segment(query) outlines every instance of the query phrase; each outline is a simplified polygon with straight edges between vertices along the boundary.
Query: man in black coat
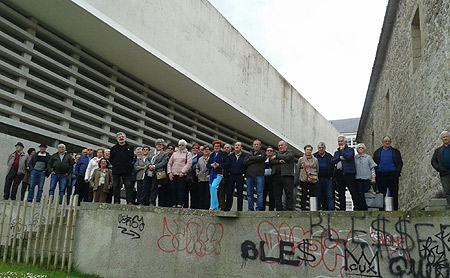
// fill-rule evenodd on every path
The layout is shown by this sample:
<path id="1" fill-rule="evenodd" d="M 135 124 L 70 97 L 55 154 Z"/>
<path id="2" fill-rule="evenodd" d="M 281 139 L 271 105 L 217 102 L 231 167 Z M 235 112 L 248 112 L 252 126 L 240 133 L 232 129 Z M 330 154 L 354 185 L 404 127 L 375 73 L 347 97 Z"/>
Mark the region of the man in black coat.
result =
<path id="1" fill-rule="evenodd" d="M 441 181 L 447 200 L 447 208 L 450 209 L 450 131 L 442 131 L 440 135 L 443 145 L 435 150 L 432 158 L 431 163 L 434 169 L 439 172 Z"/>
<path id="2" fill-rule="evenodd" d="M 114 204 L 120 204 L 120 193 L 122 182 L 125 186 L 126 194 L 126 198 L 127 204 L 133 204 L 133 199 L 132 195 L 133 191 L 133 185 L 131 180 L 132 164 L 134 156 L 134 147 L 130 146 L 126 141 L 126 135 L 122 132 L 118 132 L 116 135 L 117 141 L 118 143 L 111 148 L 109 160 L 112 166 L 113 186 Z"/>

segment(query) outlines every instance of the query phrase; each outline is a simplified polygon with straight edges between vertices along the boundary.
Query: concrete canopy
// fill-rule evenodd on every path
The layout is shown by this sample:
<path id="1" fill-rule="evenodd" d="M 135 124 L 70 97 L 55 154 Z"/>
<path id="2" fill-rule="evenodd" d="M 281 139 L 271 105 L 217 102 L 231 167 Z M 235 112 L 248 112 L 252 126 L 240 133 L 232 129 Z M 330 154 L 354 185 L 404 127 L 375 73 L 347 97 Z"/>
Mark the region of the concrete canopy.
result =
<path id="1" fill-rule="evenodd" d="M 169 96 L 193 108 L 238 130 L 242 130 L 254 137 L 270 143 L 275 143 L 281 139 L 287 141 L 295 150 L 298 155 L 301 148 L 258 119 L 218 92 L 175 63 L 148 44 L 88 4 L 83 1 L 65 1 L 45 0 L 37 1 L 16 0 L 7 1 L 8 5 L 16 8 L 24 13 L 37 19 L 39 23 L 95 54 L 122 70 Z"/>

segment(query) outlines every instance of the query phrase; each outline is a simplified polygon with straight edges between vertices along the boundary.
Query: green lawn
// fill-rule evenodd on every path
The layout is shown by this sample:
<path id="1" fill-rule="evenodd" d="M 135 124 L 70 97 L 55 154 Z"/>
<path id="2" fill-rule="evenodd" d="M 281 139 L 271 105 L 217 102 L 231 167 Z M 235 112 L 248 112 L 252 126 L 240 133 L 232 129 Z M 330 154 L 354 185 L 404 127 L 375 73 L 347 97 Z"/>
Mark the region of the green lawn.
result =
<path id="1" fill-rule="evenodd" d="M 98 278 L 98 276 L 86 275 L 73 272 L 69 274 L 61 271 L 57 271 L 49 269 L 30 266 L 26 266 L 22 264 L 0 263 L 0 278 L 8 278 L 6 277 L 14 278 L 68 278 L 66 277 L 75 278 Z"/>

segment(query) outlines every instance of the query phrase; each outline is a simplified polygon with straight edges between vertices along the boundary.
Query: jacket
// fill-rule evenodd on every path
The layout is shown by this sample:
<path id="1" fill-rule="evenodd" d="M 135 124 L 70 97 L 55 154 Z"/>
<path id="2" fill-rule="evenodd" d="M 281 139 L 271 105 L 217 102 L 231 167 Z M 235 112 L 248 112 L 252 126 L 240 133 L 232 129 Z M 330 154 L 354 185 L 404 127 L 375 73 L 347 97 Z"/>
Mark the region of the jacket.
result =
<path id="1" fill-rule="evenodd" d="M 177 151 L 172 154 L 172 155 L 169 160 L 167 166 L 167 174 L 178 175 L 181 173 L 186 174 L 191 170 L 192 162 L 192 156 L 190 152 L 186 151 L 186 152 Z"/>
<path id="2" fill-rule="evenodd" d="M 209 156 L 206 160 L 203 155 L 202 157 L 199 158 L 197 163 L 196 166 L 196 170 L 195 172 L 199 182 L 208 182 L 210 177 L 209 172 L 210 172 L 207 166 L 209 160 Z"/>
<path id="3" fill-rule="evenodd" d="M 90 180 L 92 179 L 93 173 L 98 167 L 99 169 L 99 162 L 101 159 L 102 158 L 93 157 L 89 162 L 89 163 L 86 169 L 85 176 L 85 180 L 91 181 Z"/>
<path id="4" fill-rule="evenodd" d="M 19 165 L 17 173 L 18 175 L 25 174 L 26 167 L 26 163 L 28 158 L 28 156 L 24 154 L 26 153 L 22 151 L 22 152 L 19 153 Z M 7 166 L 8 168 L 7 173 L 10 171 L 15 159 L 16 150 L 13 153 L 9 155 L 7 162 Z"/>
<path id="5" fill-rule="evenodd" d="M 299 171 L 298 170 L 299 176 L 299 180 L 302 182 L 308 182 L 308 174 L 316 176 L 318 176 L 319 170 L 319 166 L 318 161 L 316 157 L 312 156 L 309 159 L 304 156 L 299 159 L 298 163 Z"/>
<path id="6" fill-rule="evenodd" d="M 346 159 L 342 161 L 342 166 L 343 174 L 346 175 L 356 174 L 356 171 L 354 158 L 355 156 L 354 149 L 349 147 L 347 144 L 343 150 L 339 149 L 335 152 L 333 157 L 330 162 L 334 165 L 338 163 L 340 161 L 340 156 L 342 156 Z"/>
<path id="7" fill-rule="evenodd" d="M 71 156 L 66 152 L 61 162 L 58 152 L 51 156 L 49 161 L 47 165 L 47 169 L 48 173 L 49 173 L 53 172 L 57 174 L 65 174 L 69 175 L 73 170 L 74 161 L 73 160 Z"/>
<path id="8" fill-rule="evenodd" d="M 112 187 L 112 183 L 113 177 L 112 179 L 112 174 L 111 170 L 107 169 L 106 168 L 106 173 L 104 183 L 101 187 L 103 192 L 106 193 L 108 193 Z M 98 190 L 98 188 L 100 184 L 101 173 L 101 169 L 100 168 L 96 168 L 93 173 L 91 182 L 90 184 L 94 191 Z"/>
<path id="9" fill-rule="evenodd" d="M 31 159 L 29 162 L 28 167 L 30 171 L 34 170 L 34 168 L 36 164 L 38 157 L 39 152 L 37 152 Z M 47 168 L 48 161 L 49 161 L 51 157 L 50 153 L 46 152 L 45 161 L 45 168 Z"/>
<path id="10" fill-rule="evenodd" d="M 327 163 L 328 167 L 328 172 L 323 171 L 320 167 L 320 164 L 319 167 L 319 178 L 326 177 L 330 178 L 333 177 L 334 173 L 334 166 L 331 162 L 332 157 L 333 157 L 330 153 L 326 152 L 325 151 L 324 157 Z M 318 159 L 321 158 L 321 157 L 318 152 L 317 152 L 312 155 Z"/>
<path id="11" fill-rule="evenodd" d="M 253 149 L 246 157 L 244 161 L 244 166 L 246 166 L 247 167 L 246 174 L 249 178 L 250 177 L 264 176 L 265 170 L 265 164 L 266 156 L 263 152 L 262 150 L 256 151 L 256 153 Z"/>
<path id="12" fill-rule="evenodd" d="M 143 180 L 144 178 L 144 176 L 148 169 L 148 158 L 147 158 L 143 156 L 139 157 L 137 157 L 134 164 L 134 171 L 136 174 L 136 180 L 139 181 Z M 146 168 L 142 169 L 140 168 L 144 167 Z M 143 159 L 145 158 L 145 160 Z"/>
<path id="13" fill-rule="evenodd" d="M 450 169 L 448 169 L 444 166 L 443 162 L 443 158 L 444 150 L 445 146 L 443 144 L 442 146 L 438 148 L 435 150 L 431 160 L 432 167 L 437 171 L 438 171 L 441 177 L 445 176 L 450 175 Z"/>
<path id="14" fill-rule="evenodd" d="M 286 150 L 286 151 L 282 153 L 277 151 L 275 154 L 276 158 L 274 160 L 270 160 L 270 163 L 272 167 L 272 175 L 275 175 L 278 165 L 281 165 L 280 169 L 281 171 L 281 176 L 294 176 L 294 163 L 295 157 L 293 152 L 289 150 Z M 285 163 L 280 163 L 280 159 L 285 161 Z"/>
<path id="15" fill-rule="evenodd" d="M 90 162 L 94 157 L 86 155 L 80 157 L 77 164 L 76 169 L 77 174 L 83 177 L 85 177 L 86 172 L 89 164 Z"/>
<path id="16" fill-rule="evenodd" d="M 134 148 L 127 143 L 121 146 L 121 145 L 117 144 L 112 147 L 110 153 L 110 157 L 109 161 L 112 166 L 112 175 L 131 175 L 132 171 L 132 164 L 134 157 Z"/>
<path id="17" fill-rule="evenodd" d="M 153 162 L 153 164 L 155 167 L 155 172 L 160 172 L 165 171 L 169 158 L 168 157 L 168 153 L 164 151 L 160 151 L 160 152 L 155 158 Z M 148 159 L 148 165 L 152 165 L 152 163 L 151 161 L 156 151 L 154 148 L 148 155 L 147 161 Z"/>
<path id="18" fill-rule="evenodd" d="M 235 152 L 234 152 L 229 155 L 228 155 L 226 159 L 227 159 L 228 173 L 231 174 L 238 174 L 240 175 L 245 174 L 245 167 L 243 163 L 246 157 L 246 154 L 242 152 L 241 152 L 238 160 L 236 157 L 236 156 Z"/>
<path id="19" fill-rule="evenodd" d="M 355 179 L 369 180 L 373 177 L 375 177 L 375 173 L 374 169 L 377 165 L 370 156 L 370 155 L 365 154 L 361 155 L 357 154 L 355 157 L 355 161 L 356 171 Z"/>
<path id="20" fill-rule="evenodd" d="M 224 174 L 224 170 L 228 168 L 228 158 L 227 160 L 228 155 L 227 153 L 221 150 L 217 153 L 217 155 L 216 159 L 214 159 L 215 155 L 215 152 L 211 152 L 208 162 L 207 167 L 209 170 L 214 169 L 210 166 L 215 162 L 216 162 L 220 165 L 215 169 L 214 170 L 214 176 L 218 175 L 218 174 L 222 175 Z"/>
<path id="21" fill-rule="evenodd" d="M 394 165 L 397 170 L 398 174 L 400 175 L 403 165 L 403 163 L 400 151 L 399 150 L 392 147 L 390 147 L 392 150 L 392 156 Z M 378 165 L 376 169 L 376 171 L 379 165 L 380 165 L 381 153 L 383 147 L 381 147 L 375 151 L 373 158 L 374 162 Z"/>

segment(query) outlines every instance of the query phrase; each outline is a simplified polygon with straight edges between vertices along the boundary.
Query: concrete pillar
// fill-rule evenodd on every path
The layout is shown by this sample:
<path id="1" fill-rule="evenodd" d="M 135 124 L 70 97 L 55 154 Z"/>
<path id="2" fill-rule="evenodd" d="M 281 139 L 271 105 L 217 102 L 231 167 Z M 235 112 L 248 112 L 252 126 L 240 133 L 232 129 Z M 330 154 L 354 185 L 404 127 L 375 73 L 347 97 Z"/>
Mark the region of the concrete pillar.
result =
<path id="1" fill-rule="evenodd" d="M 66 107 L 63 109 L 64 119 L 61 124 L 65 130 L 70 128 L 70 124 L 68 120 L 71 116 L 71 110 L 68 108 L 73 106 L 73 96 L 75 95 L 75 91 L 74 87 L 70 86 L 66 88 L 66 90 L 70 96 L 71 97 L 67 97 L 64 101 L 66 103 Z M 76 79 L 75 75 L 71 75 L 68 78 L 71 84 L 76 84 Z M 75 73 L 79 72 L 78 71 L 78 66 L 74 65 L 69 65 L 70 69 Z M 71 55 L 74 59 L 78 61 L 80 60 L 80 55 L 77 53 L 75 53 Z M 63 130 L 62 130 L 60 135 L 67 136 L 67 131 Z M 80 50 L 82 46 L 76 45 L 74 45 L 76 49 Z"/>
<path id="2" fill-rule="evenodd" d="M 105 132 L 101 137 L 103 141 L 104 141 L 106 145 L 110 145 L 108 133 L 110 133 L 111 129 L 110 130 L 111 126 L 110 124 L 105 124 L 101 127 Z M 111 83 L 108 87 L 111 93 L 108 97 L 112 104 L 114 102 L 114 98 L 113 94 L 115 93 L 115 88 L 117 88 L 113 85 Z M 105 108 L 107 110 L 111 113 L 113 112 L 113 105 L 111 104 L 107 104 Z M 109 123 L 111 123 L 112 118 L 109 114 L 105 114 L 104 119 Z M 117 81 L 117 76 L 113 74 L 109 76 L 113 81 Z M 119 69 L 115 66 L 112 68 L 116 71 Z"/>

